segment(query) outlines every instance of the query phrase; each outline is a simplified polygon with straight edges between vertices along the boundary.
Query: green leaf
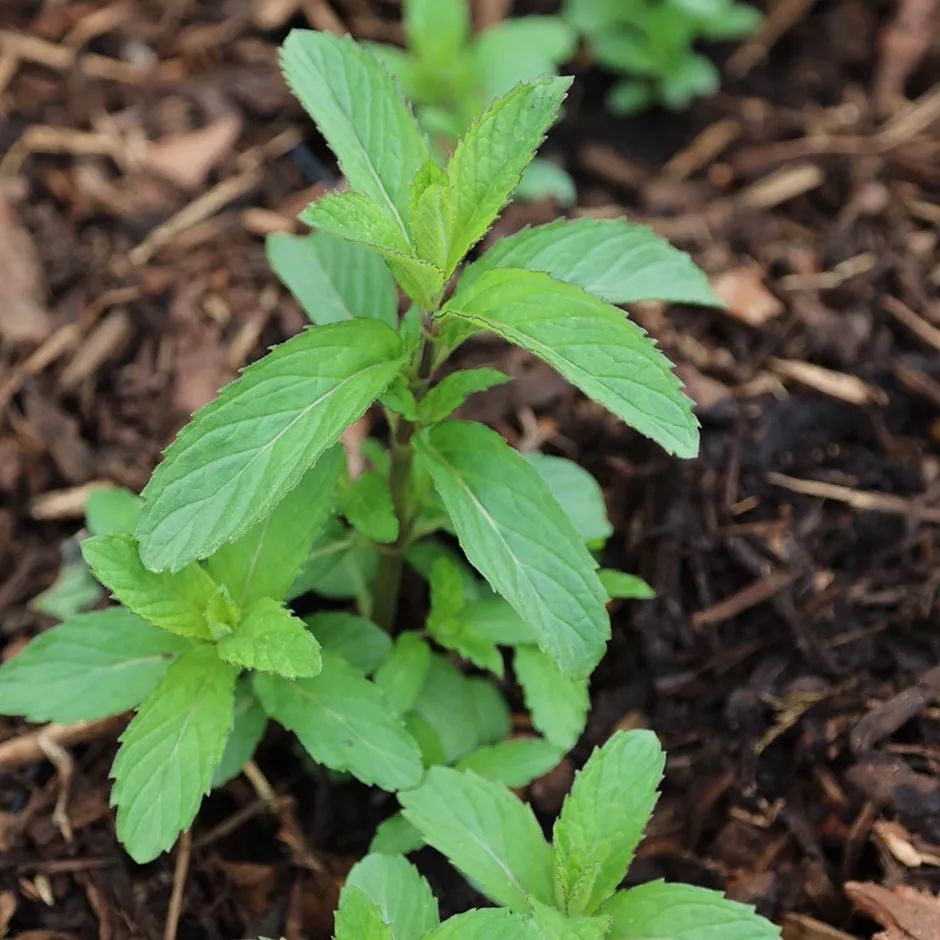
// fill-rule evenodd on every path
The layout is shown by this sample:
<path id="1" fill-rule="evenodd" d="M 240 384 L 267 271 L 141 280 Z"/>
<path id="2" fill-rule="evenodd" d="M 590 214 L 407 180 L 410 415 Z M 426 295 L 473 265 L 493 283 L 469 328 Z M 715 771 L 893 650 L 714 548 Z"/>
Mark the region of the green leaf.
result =
<path id="1" fill-rule="evenodd" d="M 595 562 L 536 470 L 495 432 L 482 425 L 464 422 L 446 422 L 420 434 L 415 441 L 447 509 L 467 558 L 535 631 L 540 645 L 567 675 L 587 675 L 600 659 L 611 630 L 604 605 L 607 598 L 595 573 Z"/>
<path id="2" fill-rule="evenodd" d="M 683 884 L 671 884 L 657 881 L 616 893 L 600 910 L 611 917 L 613 924 L 608 940 L 656 940 L 665 936 L 672 940 L 780 940 L 781 930 L 756 913 L 751 906 L 728 900 L 719 892 Z"/>
<path id="3" fill-rule="evenodd" d="M 429 933 L 423 940 L 542 940 L 541 936 L 529 920 L 508 910 L 491 909 L 472 910 L 447 919 L 442 925 Z"/>
<path id="4" fill-rule="evenodd" d="M 383 920 L 381 910 L 359 889 L 344 889 L 340 898 L 340 904 L 335 917 L 335 940 L 394 940 L 391 929 Z"/>
<path id="5" fill-rule="evenodd" d="M 319 326 L 360 317 L 373 317 L 396 328 L 398 299 L 394 280 L 385 264 L 371 251 L 324 232 L 300 236 L 277 232 L 266 238 L 266 254 L 270 265 L 300 304 L 311 321 Z"/>
<path id="6" fill-rule="evenodd" d="M 446 555 L 441 555 L 432 562 L 429 574 L 430 606 L 428 617 L 428 628 L 433 635 L 437 629 L 455 620 L 465 606 L 465 598 L 463 586 L 463 567 Z"/>
<path id="7" fill-rule="evenodd" d="M 346 612 L 326 612 L 306 617 L 305 621 L 312 631 L 323 649 L 340 656 L 364 674 L 371 674 L 388 656 L 392 646 L 392 640 L 388 633 L 369 620 Z"/>
<path id="8" fill-rule="evenodd" d="M 574 31 L 560 16 L 525 16 L 514 18 L 508 18 L 484 31 L 475 44 L 474 54 L 477 71 L 484 80 L 484 97 L 488 101 L 496 96 L 505 94 L 520 82 L 533 81 L 543 76 L 554 74 L 558 66 L 572 57 L 577 44 L 577 37 Z"/>
<path id="9" fill-rule="evenodd" d="M 468 319 L 541 357 L 586 394 L 670 452 L 686 458 L 698 453 L 698 423 L 692 412 L 692 403 L 685 395 L 669 361 L 640 327 L 626 318 L 623 312 L 579 288 L 538 272 L 505 269 L 487 271 L 448 302 L 442 313 Z"/>
<path id="10" fill-rule="evenodd" d="M 511 716 L 509 707 L 504 696 L 489 679 L 481 677 L 473 677 L 465 679 L 472 703 L 472 710 L 478 745 L 489 744 L 502 740 L 511 732 Z"/>
<path id="11" fill-rule="evenodd" d="M 117 808 L 117 834 L 132 858 L 140 864 L 152 860 L 171 847 L 180 832 L 190 827 L 204 794 L 209 791 L 214 771 L 219 762 L 233 721 L 234 682 L 238 670 L 220 661 L 211 647 L 200 645 L 178 657 L 154 691 L 142 703 L 136 715 L 121 737 L 121 745 L 110 772 L 115 781 L 110 799 Z"/>
<path id="12" fill-rule="evenodd" d="M 97 578 L 111 591 L 112 596 L 134 612 L 167 631 L 186 637 L 210 639 L 211 635 L 206 616 L 208 607 L 218 589 L 211 577 L 198 564 L 190 564 L 173 573 L 167 572 L 155 573 L 146 569 L 141 560 L 137 544 L 131 536 L 116 534 L 91 537 L 82 544 L 83 555 Z"/>
<path id="13" fill-rule="evenodd" d="M 30 609 L 60 621 L 65 620 L 96 605 L 104 594 L 99 583 L 95 580 L 81 555 L 79 543 L 75 540 L 69 540 L 62 546 L 63 562 L 56 579 L 48 588 L 37 595 L 28 603 Z"/>
<path id="14" fill-rule="evenodd" d="M 385 543 L 394 542 L 398 536 L 399 524 L 391 496 L 387 479 L 378 472 L 367 472 L 353 481 L 341 491 L 339 499 L 339 508 L 353 527 L 366 538 L 376 542 Z"/>
<path id="15" fill-rule="evenodd" d="M 564 753 L 562 749 L 543 739 L 521 737 L 483 747 L 467 755 L 456 765 L 458 770 L 470 770 L 483 777 L 514 788 L 526 786 L 534 780 L 544 775 L 557 766 Z"/>
<path id="16" fill-rule="evenodd" d="M 442 749 L 442 760 L 447 763 L 452 763 L 469 753 L 481 743 L 479 737 L 475 698 L 468 679 L 448 660 L 439 655 L 432 655 L 425 683 L 414 705 L 414 712 L 432 729 Z"/>
<path id="17" fill-rule="evenodd" d="M 523 202 L 534 202 L 551 199 L 555 201 L 560 207 L 569 208 L 577 203 L 577 190 L 575 182 L 565 169 L 556 163 L 546 159 L 536 158 L 526 169 L 514 195 L 515 200 Z"/>
<path id="18" fill-rule="evenodd" d="M 427 624 L 428 632 L 440 645 L 455 652 L 481 669 L 487 670 L 502 678 L 504 671 L 503 659 L 494 643 L 486 637 L 475 633 L 462 617 L 466 604 L 463 586 L 463 567 L 446 556 L 441 556 L 433 562 L 430 573 L 430 591 L 431 601 Z"/>
<path id="19" fill-rule="evenodd" d="M 609 91 L 605 102 L 610 113 L 623 117 L 633 114 L 637 114 L 653 106 L 656 102 L 656 89 L 648 82 L 641 79 L 628 78 L 616 83 Z"/>
<path id="20" fill-rule="evenodd" d="M 105 487 L 91 491 L 86 504 L 86 524 L 92 535 L 133 534 L 139 518 L 143 503 L 138 495 L 125 488 L 113 487 Z"/>
<path id="21" fill-rule="evenodd" d="M 403 9 L 403 19 L 408 46 L 420 59 L 445 67 L 458 56 L 470 40 L 471 18 L 468 0 L 408 0 Z"/>
<path id="22" fill-rule="evenodd" d="M 461 621 L 466 629 L 499 645 L 535 644 L 536 640 L 535 634 L 530 625 L 523 621 L 511 606 L 504 599 L 494 596 L 477 598 L 469 602 L 462 612 Z"/>
<path id="23" fill-rule="evenodd" d="M 473 124 L 457 145 L 447 168 L 451 233 L 446 274 L 450 274 L 474 244 L 483 237 L 516 187 L 548 129 L 554 122 L 571 82 L 570 78 L 545 78 L 530 84 L 519 85 L 491 105 Z"/>
<path id="24" fill-rule="evenodd" d="M 272 598 L 258 598 L 246 608 L 234 632 L 222 638 L 216 647 L 222 659 L 236 666 L 272 673 L 288 678 L 317 676 L 322 667 L 319 644 L 304 622 Z"/>
<path id="25" fill-rule="evenodd" d="M 721 306 L 705 275 L 685 252 L 680 251 L 645 227 L 623 220 L 561 219 L 543 226 L 527 228 L 500 240 L 463 273 L 460 290 L 468 289 L 487 271 L 508 268 L 542 272 L 567 283 L 578 286 L 611 304 L 623 304 L 652 299 L 709 306 Z"/>
<path id="26" fill-rule="evenodd" d="M 68 723 L 97 719 L 124 712 L 140 703 L 154 688 L 166 671 L 173 657 L 188 648 L 188 644 L 120 607 L 80 614 L 41 633 L 21 651 L 0 666 L 0 714 L 21 715 L 31 721 Z"/>
<path id="27" fill-rule="evenodd" d="M 384 820 L 377 828 L 369 847 L 369 852 L 393 855 L 405 855 L 418 850 L 424 846 L 424 841 L 420 833 L 405 818 L 403 814 L 399 812 Z"/>
<path id="28" fill-rule="evenodd" d="M 570 917 L 549 906 L 534 901 L 532 905 L 532 919 L 538 925 L 540 940 L 603 940 L 607 937 L 610 926 L 610 918 L 602 916 L 596 917 Z"/>
<path id="29" fill-rule="evenodd" d="M 378 561 L 378 549 L 354 531 L 346 528 L 337 518 L 328 521 L 323 531 L 315 541 L 310 554 L 301 571 L 288 593 L 289 601 L 311 590 L 326 597 L 342 599 L 355 598 L 360 611 L 365 614 L 369 613 L 371 602 L 371 587 Z"/>
<path id="30" fill-rule="evenodd" d="M 623 880 L 658 798 L 658 786 L 662 778 L 665 756 L 655 734 L 647 731 L 616 732 L 602 747 L 595 750 L 583 768 L 577 774 L 554 827 L 553 835 L 556 900 L 570 915 L 593 915 Z"/>
<path id="31" fill-rule="evenodd" d="M 534 646 L 520 646 L 515 650 L 514 667 L 516 677 L 523 690 L 526 706 L 532 718 L 533 725 L 553 743 L 567 751 L 573 747 L 584 729 L 590 704 L 587 679 L 571 679 L 561 674 L 550 658 Z"/>
<path id="32" fill-rule="evenodd" d="M 493 596 L 470 567 L 456 548 L 435 538 L 426 538 L 409 545 L 406 554 L 406 561 L 425 581 L 430 581 L 432 567 L 437 560 L 443 557 L 460 570 L 464 594 L 468 598 L 477 598 L 482 592 Z"/>
<path id="33" fill-rule="evenodd" d="M 398 375 L 380 399 L 381 404 L 386 408 L 410 421 L 414 421 L 417 416 L 417 402 L 406 381 L 402 375 Z"/>
<path id="34" fill-rule="evenodd" d="M 585 543 L 592 547 L 602 545 L 613 534 L 613 527 L 608 518 L 605 500 L 600 486 L 589 472 L 573 461 L 564 458 L 538 453 L 525 453 L 524 457 L 532 464 L 549 487 L 555 499 L 564 511 Z"/>
<path id="35" fill-rule="evenodd" d="M 418 419 L 423 424 L 432 424 L 443 420 L 463 404 L 470 395 L 510 381 L 510 377 L 497 370 L 488 368 L 479 368 L 453 372 L 446 376 L 423 397 L 418 406 Z"/>
<path id="36" fill-rule="evenodd" d="M 644 580 L 633 574 L 611 569 L 600 569 L 599 574 L 600 580 L 611 599 L 651 599 L 656 596 L 655 592 Z"/>
<path id="37" fill-rule="evenodd" d="M 741 3 L 723 4 L 719 15 L 702 24 L 703 35 L 714 41 L 724 41 L 736 39 L 752 33 L 761 23 L 763 19 L 762 13 L 754 7 Z"/>
<path id="38" fill-rule="evenodd" d="M 435 161 L 428 161 L 422 168 L 412 184 L 411 201 L 415 248 L 419 257 L 433 264 L 441 271 L 446 264 L 449 239 L 447 196 L 447 177 L 445 172 Z"/>
<path id="39" fill-rule="evenodd" d="M 329 193 L 308 206 L 299 217 L 308 224 L 361 245 L 381 255 L 386 261 L 404 291 L 426 309 L 435 306 L 434 300 L 443 288 L 445 278 L 443 272 L 435 265 L 416 256 L 414 247 L 409 239 L 383 211 L 378 204 L 362 193 L 349 192 L 341 194 Z"/>
<path id="40" fill-rule="evenodd" d="M 399 794 L 406 818 L 420 831 L 427 842 L 439 851 L 486 895 L 499 904 L 520 912 L 528 911 L 530 895 L 547 903 L 551 902 L 551 852 L 531 808 L 519 800 L 505 787 L 468 772 L 432 766 L 419 787 Z"/>
<path id="41" fill-rule="evenodd" d="M 244 677 L 237 681 L 235 688 L 234 721 L 221 758 L 213 773 L 212 788 L 219 788 L 235 778 L 252 758 L 264 734 L 267 722 L 267 716 L 256 696 L 250 678 Z"/>
<path id="42" fill-rule="evenodd" d="M 269 715 L 294 734 L 313 759 L 337 771 L 348 771 L 364 783 L 377 785 L 391 791 L 414 786 L 422 774 L 421 757 L 416 743 L 406 731 L 400 719 L 389 707 L 381 691 L 343 658 L 333 653 L 323 652 L 323 671 L 315 678 L 288 680 L 275 676 L 259 674 L 254 679 L 256 691 Z"/>
<path id="43" fill-rule="evenodd" d="M 654 105 L 656 101 L 656 91 L 648 82 L 641 79 L 627 79 L 616 83 L 610 90 L 606 98 L 606 107 L 613 115 L 626 116 L 637 114 Z"/>
<path id="44" fill-rule="evenodd" d="M 409 193 L 410 185 L 419 169 L 430 157 L 428 146 L 410 110 L 390 76 L 369 51 L 348 38 L 340 39 L 328 33 L 294 29 L 282 46 L 281 61 L 288 84 L 316 123 L 339 162 L 341 170 L 353 189 L 363 192 L 378 203 L 404 233 L 408 233 Z"/>
<path id="45" fill-rule="evenodd" d="M 405 632 L 397 638 L 390 652 L 378 668 L 375 674 L 374 681 L 382 690 L 391 708 L 399 715 L 405 715 L 414 705 L 426 682 L 431 663 L 431 651 L 426 641 L 414 632 Z"/>
<path id="46" fill-rule="evenodd" d="M 346 462 L 341 445 L 333 445 L 303 477 L 298 485 L 283 498 L 268 516 L 235 541 L 222 545 L 207 561 L 207 568 L 212 577 L 227 587 L 235 603 L 241 607 L 261 598 L 284 599 L 308 557 L 313 541 L 324 525 L 333 507 L 337 482 Z"/>
<path id="47" fill-rule="evenodd" d="M 399 336 L 379 321 L 362 319 L 311 329 L 285 342 L 246 370 L 180 432 L 145 489 L 146 504 L 138 530 L 143 561 L 149 568 L 178 570 L 191 560 L 212 554 L 222 543 L 235 539 L 268 514 L 384 389 L 404 363 Z"/>
<path id="48" fill-rule="evenodd" d="M 415 711 L 411 711 L 404 718 L 406 727 L 418 744 L 424 765 L 429 766 L 446 762 L 446 756 L 443 743 L 437 730 L 421 715 Z"/>
<path id="49" fill-rule="evenodd" d="M 370 854 L 352 868 L 348 876 L 343 892 L 350 888 L 360 890 L 380 909 L 383 921 L 391 927 L 393 940 L 419 940 L 439 923 L 438 905 L 427 882 L 405 858 L 381 854 Z"/>

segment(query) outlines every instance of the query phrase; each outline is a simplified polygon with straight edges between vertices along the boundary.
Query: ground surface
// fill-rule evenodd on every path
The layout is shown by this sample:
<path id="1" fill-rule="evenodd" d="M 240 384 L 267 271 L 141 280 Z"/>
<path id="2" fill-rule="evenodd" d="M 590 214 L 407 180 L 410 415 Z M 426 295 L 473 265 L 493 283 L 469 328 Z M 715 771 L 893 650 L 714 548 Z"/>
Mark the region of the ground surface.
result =
<path id="1" fill-rule="evenodd" d="M 647 307 L 635 313 L 680 365 L 705 427 L 700 459 L 680 465 L 624 429 L 527 359 L 493 344 L 467 347 L 467 357 L 497 362 L 520 380 L 483 398 L 474 411 L 524 447 L 542 446 L 583 461 L 603 482 L 617 530 L 607 562 L 640 572 L 658 589 L 659 601 L 614 610 L 614 640 L 596 679 L 590 728 L 565 767 L 531 789 L 537 810 L 550 821 L 574 766 L 616 726 L 650 725 L 670 751 L 665 794 L 633 875 L 678 877 L 725 889 L 785 922 L 790 940 L 872 935 L 875 922 L 857 914 L 844 883 L 878 881 L 893 893 L 856 888 L 854 900 L 902 939 L 940 937 L 924 899 L 896 887 L 940 890 L 940 632 L 938 624 L 940 489 L 940 65 L 934 0 L 776 0 L 761 36 L 724 56 L 725 91 L 682 114 L 613 121 L 599 107 L 604 82 L 585 62 L 565 119 L 547 147 L 579 180 L 581 213 L 642 218 L 695 255 L 730 306 L 727 312 Z M 175 429 L 243 364 L 304 322 L 266 268 L 261 235 L 284 227 L 333 177 L 324 150 L 281 84 L 274 49 L 289 25 L 347 26 L 360 35 L 395 37 L 395 6 L 378 0 L 64 3 L 0 3 L 0 225 L 0 648 L 9 656 L 49 621 L 28 605 L 53 580 L 78 526 L 86 487 L 105 479 L 138 489 Z M 137 869 L 116 846 L 105 781 L 117 727 L 96 728 L 48 762 L 23 724 L 0 720 L 0 932 L 31 939 L 161 937 L 174 881 L 174 856 Z M 283 798 L 270 813 L 244 778 L 211 797 L 196 825 L 178 936 L 327 938 L 337 886 L 387 806 L 361 787 L 337 788 L 304 772 L 285 737 L 268 738 L 258 762 Z M 471 901 L 444 867 L 424 858 L 448 911 Z M 498 232 L 555 216 L 554 206 L 509 210 Z M 500 16 L 499 1 L 479 3 L 481 16 Z"/>

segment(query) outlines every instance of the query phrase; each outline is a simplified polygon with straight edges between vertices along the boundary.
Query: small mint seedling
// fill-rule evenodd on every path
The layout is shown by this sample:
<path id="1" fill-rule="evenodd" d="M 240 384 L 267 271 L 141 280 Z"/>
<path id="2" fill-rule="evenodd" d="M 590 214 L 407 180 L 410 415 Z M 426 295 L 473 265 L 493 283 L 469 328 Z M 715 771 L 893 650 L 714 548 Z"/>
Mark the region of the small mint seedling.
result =
<path id="1" fill-rule="evenodd" d="M 724 41 L 741 38 L 753 32 L 761 22 L 761 14 L 752 6 L 732 0 L 566 0 L 565 16 L 574 28 L 583 36 L 594 59 L 604 67 L 626 76 L 615 85 L 608 97 L 608 108 L 615 113 L 630 114 L 658 104 L 676 110 L 686 108 L 696 97 L 712 94 L 719 89 L 720 75 L 711 60 L 693 49 L 698 40 Z"/>
<path id="2" fill-rule="evenodd" d="M 556 75 L 559 66 L 570 59 L 576 48 L 576 31 L 560 16 L 538 15 L 508 18 L 473 35 L 469 0 L 403 0 L 403 16 L 407 49 L 377 44 L 370 47 L 399 82 L 407 97 L 414 103 L 419 122 L 435 144 L 448 153 L 490 102 L 510 92 L 517 84 Z M 516 198 L 534 200 L 552 197 L 565 206 L 575 203 L 575 184 L 561 166 L 538 158 L 528 166 L 516 191 Z"/>
<path id="3" fill-rule="evenodd" d="M 440 923 L 436 903 L 425 880 L 399 855 L 371 854 L 353 868 L 343 890 L 336 918 L 335 940 L 625 940 L 779 940 L 781 931 L 748 906 L 728 900 L 717 891 L 659 881 L 619 891 L 657 800 L 665 759 L 656 737 L 651 732 L 618 732 L 593 753 L 577 776 L 554 827 L 552 844 L 547 842 L 530 808 L 502 785 L 487 780 L 470 771 L 432 768 L 419 788 L 399 794 L 406 819 L 480 891 L 500 907 L 463 913 Z"/>
<path id="4" fill-rule="evenodd" d="M 590 397 L 672 453 L 687 457 L 698 452 L 698 425 L 671 365 L 652 340 L 615 305 L 650 299 L 713 304 L 708 282 L 687 256 L 640 226 L 582 219 L 522 230 L 473 260 L 471 254 L 509 200 L 564 100 L 570 79 L 549 77 L 515 86 L 474 119 L 446 161 L 439 160 L 392 77 L 365 47 L 327 34 L 295 30 L 283 45 L 284 75 L 334 151 L 350 189 L 326 195 L 303 212 L 313 234 L 272 236 L 267 246 L 272 264 L 315 324 L 248 367 L 178 433 L 139 499 L 127 493 L 91 503 L 84 560 L 120 606 L 70 617 L 0 667 L 0 711 L 42 721 L 73 721 L 135 710 L 112 768 L 118 835 L 136 861 L 153 860 L 192 823 L 204 793 L 234 776 L 251 758 L 270 718 L 291 731 L 314 761 L 389 791 L 414 791 L 423 781 L 477 779 L 491 787 L 521 786 L 553 767 L 584 729 L 590 673 L 603 655 L 610 632 L 607 604 L 611 597 L 649 597 L 640 579 L 600 568 L 596 556 L 612 532 L 599 486 L 586 472 L 560 457 L 520 454 L 491 428 L 452 417 L 467 397 L 510 379 L 492 369 L 454 370 L 449 357 L 468 338 L 487 330 L 543 359 Z M 338 439 L 375 405 L 383 410 L 388 440 L 363 443 L 364 472 L 350 477 Z M 509 704 L 489 676 L 502 677 L 510 660 L 539 736 L 511 738 Z M 429 584 L 427 622 L 400 623 L 397 597 L 406 566 Z M 398 814 L 377 833 L 376 845 L 415 848 L 428 835 Z M 350 610 L 316 611 L 302 621 L 289 605 L 304 593 L 349 601 Z M 544 905 L 554 903 L 550 878 L 534 896 Z M 399 289 L 411 303 L 399 319 Z M 468 676 L 464 662 L 485 673 Z"/>

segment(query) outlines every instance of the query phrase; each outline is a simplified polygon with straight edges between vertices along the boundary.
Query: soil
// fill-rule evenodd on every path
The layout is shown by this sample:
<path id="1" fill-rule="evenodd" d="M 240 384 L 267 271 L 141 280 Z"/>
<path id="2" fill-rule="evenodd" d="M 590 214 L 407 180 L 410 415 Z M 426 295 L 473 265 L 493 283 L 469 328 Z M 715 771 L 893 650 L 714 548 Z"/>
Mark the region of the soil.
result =
<path id="1" fill-rule="evenodd" d="M 894 904 L 929 903 L 940 888 L 940 632 L 937 628 L 940 543 L 940 48 L 936 0 L 776 0 L 763 31 L 739 47 L 714 49 L 726 77 L 721 93 L 682 112 L 613 120 L 601 108 L 606 79 L 581 54 L 573 97 L 546 147 L 579 181 L 579 214 L 642 220 L 693 254 L 729 306 L 725 311 L 641 305 L 633 312 L 678 364 L 704 424 L 701 456 L 685 463 L 668 458 L 518 352 L 486 340 L 466 346 L 465 360 L 493 362 L 519 379 L 480 398 L 469 410 L 524 448 L 540 447 L 580 460 L 602 481 L 616 530 L 604 563 L 639 572 L 657 588 L 658 600 L 613 608 L 614 639 L 593 683 L 593 709 L 587 733 L 560 769 L 532 786 L 528 796 L 549 825 L 577 765 L 617 727 L 651 726 L 670 753 L 662 800 L 629 879 L 678 878 L 726 890 L 785 924 L 787 940 L 870 936 L 878 920 L 892 938 L 936 938 L 929 917 L 884 913 Z M 0 645 L 6 658 L 50 623 L 29 601 L 53 582 L 76 534 L 89 488 L 102 480 L 140 489 L 174 430 L 243 364 L 303 326 L 304 318 L 265 265 L 263 235 L 292 228 L 298 210 L 336 179 L 327 153 L 280 80 L 275 47 L 291 26 L 337 27 L 374 39 L 400 36 L 396 4 L 370 0 L 8 2 L 0 5 L 0 557 Z M 188 846 L 141 868 L 129 861 L 114 839 L 107 775 L 120 722 L 67 733 L 58 749 L 23 723 L 0 719 L 0 933 L 23 938 L 328 938 L 338 887 L 392 802 L 360 785 L 338 785 L 301 762 L 286 735 L 269 732 L 256 761 L 277 793 L 267 803 L 243 776 L 207 799 Z M 470 889 L 429 851 L 418 856 L 450 913 L 474 902 Z M 492 237 L 557 216 L 557 206 L 542 204 L 509 208 Z M 510 4 L 480 0 L 480 17 L 500 17 Z"/>

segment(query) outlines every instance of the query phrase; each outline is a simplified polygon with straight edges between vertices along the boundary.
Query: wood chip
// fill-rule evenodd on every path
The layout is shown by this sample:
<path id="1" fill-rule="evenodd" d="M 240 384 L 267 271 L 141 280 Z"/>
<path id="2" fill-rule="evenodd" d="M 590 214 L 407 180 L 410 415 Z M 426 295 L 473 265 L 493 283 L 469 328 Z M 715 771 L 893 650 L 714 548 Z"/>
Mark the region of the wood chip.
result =
<path id="1" fill-rule="evenodd" d="M 15 893 L 9 890 L 0 891 L 0 936 L 6 936 L 7 930 L 17 909 L 17 901 Z"/>
<path id="2" fill-rule="evenodd" d="M 76 487 L 49 491 L 38 496 L 32 502 L 30 512 L 32 518 L 40 520 L 79 519 L 84 517 L 88 497 L 93 491 L 114 485 L 109 480 L 96 480 Z"/>
<path id="3" fill-rule="evenodd" d="M 296 13 L 300 6 L 300 0 L 255 0 L 252 6 L 252 16 L 254 24 L 263 30 L 268 31 L 280 28 Z"/>
<path id="4" fill-rule="evenodd" d="M 806 386 L 826 395 L 854 405 L 862 406 L 872 404 L 883 406 L 887 403 L 887 395 L 883 390 L 866 382 L 855 376 L 828 369 L 806 361 L 773 358 L 769 363 L 777 374 Z"/>
<path id="5" fill-rule="evenodd" d="M 76 350 L 75 354 L 60 376 L 60 387 L 65 391 L 73 391 L 87 378 L 94 375 L 107 361 L 115 357 L 124 347 L 130 338 L 132 331 L 130 317 L 122 310 L 116 310 L 105 318 L 97 325 Z"/>
<path id="6" fill-rule="evenodd" d="M 52 322 L 44 306 L 45 290 L 39 256 L 31 235 L 20 221 L 17 213 L 0 192 L 0 309 L 0 337 L 12 343 L 32 343 L 41 341 L 49 335 L 52 329 Z"/>
<path id="7" fill-rule="evenodd" d="M 754 328 L 758 328 L 782 314 L 785 308 L 782 302 L 768 290 L 764 283 L 764 272 L 760 265 L 748 264 L 728 271 L 712 279 L 712 288 L 725 305 L 725 312 Z"/>
<path id="8" fill-rule="evenodd" d="M 875 107 L 880 115 L 888 115 L 906 103 L 905 88 L 908 80 L 918 68 L 929 50 L 940 24 L 937 17 L 939 0 L 899 0 L 892 18 L 881 32 L 879 56 L 873 82 Z"/>
<path id="9" fill-rule="evenodd" d="M 792 28 L 807 15 L 815 0 L 779 0 L 771 6 L 770 11 L 760 28 L 741 45 L 729 59 L 727 67 L 730 74 L 735 77 L 742 77 L 763 60 L 784 34 Z"/>
<path id="10" fill-rule="evenodd" d="M 737 119 L 727 118 L 711 124 L 698 134 L 686 148 L 678 153 L 665 165 L 663 171 L 666 176 L 676 180 L 686 179 L 699 169 L 710 163 L 732 143 L 741 136 L 743 129 L 742 125 Z"/>
<path id="11" fill-rule="evenodd" d="M 474 17 L 477 29 L 481 31 L 499 23 L 510 15 L 513 0 L 473 0 Z"/>
<path id="12" fill-rule="evenodd" d="M 0 177 L 19 173 L 25 160 L 33 153 L 62 154 L 77 156 L 107 156 L 123 164 L 126 150 L 121 138 L 111 133 L 37 124 L 29 126 L 0 162 Z"/>
<path id="13" fill-rule="evenodd" d="M 231 153 L 242 129 L 242 118 L 233 112 L 224 115 L 202 128 L 185 133 L 165 137 L 151 145 L 144 160 L 145 167 L 185 190 L 195 190 L 203 186 L 210 172 L 227 156 Z"/>
<path id="14" fill-rule="evenodd" d="M 911 833 L 900 823 L 888 820 L 879 820 L 872 825 L 873 833 L 879 844 L 906 868 L 918 868 L 924 865 L 940 866 L 940 859 L 936 854 L 923 852 L 915 845 Z"/>
<path id="15" fill-rule="evenodd" d="M 301 0 L 300 6 L 310 25 L 314 29 L 331 33 L 341 36 L 347 33 L 348 29 L 327 0 Z"/>
<path id="16" fill-rule="evenodd" d="M 231 202 L 245 195 L 259 185 L 263 176 L 260 167 L 254 166 L 221 181 L 152 231 L 143 241 L 130 251 L 128 256 L 134 265 L 144 265 L 162 248 L 174 242 L 177 237 L 214 215 Z"/>
<path id="17" fill-rule="evenodd" d="M 884 302 L 885 309 L 924 343 L 940 351 L 940 330 L 912 310 L 900 300 L 893 297 L 885 297 Z"/>
<path id="18" fill-rule="evenodd" d="M 692 614 L 691 623 L 694 630 L 700 630 L 706 627 L 719 625 L 768 600 L 793 581 L 798 576 L 791 572 L 774 572 L 753 582 L 742 589 L 708 608 Z"/>
<path id="19" fill-rule="evenodd" d="M 51 742 L 66 747 L 99 739 L 117 735 L 126 723 L 126 718 L 118 716 L 100 720 L 80 722 L 68 725 L 50 724 L 34 731 L 24 733 L 0 743 L 0 769 L 7 771 L 27 766 L 45 759 L 45 755 L 40 744 L 40 737 L 45 743 Z"/>
<path id="20" fill-rule="evenodd" d="M 793 492 L 844 503 L 857 510 L 864 511 L 883 512 L 896 515 L 908 516 L 921 522 L 932 524 L 940 524 L 940 507 L 929 507 L 920 505 L 917 501 L 882 492 L 858 490 L 850 487 L 818 481 L 799 479 L 771 471 L 766 477 L 770 483 Z"/>
<path id="21" fill-rule="evenodd" d="M 782 940 L 858 940 L 855 936 L 830 926 L 814 918 L 804 914 L 795 913 L 787 915 L 783 920 Z"/>
<path id="22" fill-rule="evenodd" d="M 825 173 L 816 163 L 801 163 L 785 167 L 753 183 L 739 192 L 734 201 L 741 206 L 753 210 L 760 210 L 773 208 L 821 186 L 825 180 Z"/>
<path id="23" fill-rule="evenodd" d="M 848 882 L 845 886 L 846 894 L 856 906 L 886 928 L 887 932 L 877 936 L 885 940 L 936 940 L 940 935 L 940 900 L 932 894 L 901 885 L 891 890 L 871 882 Z"/>
<path id="24" fill-rule="evenodd" d="M 161 249 L 177 240 L 184 234 L 212 217 L 230 203 L 248 193 L 262 181 L 264 163 L 291 149 L 300 142 L 302 136 L 296 128 L 289 128 L 265 143 L 241 154 L 235 163 L 241 172 L 222 180 L 150 232 L 144 240 L 129 252 L 128 256 L 134 265 L 143 265 Z"/>

